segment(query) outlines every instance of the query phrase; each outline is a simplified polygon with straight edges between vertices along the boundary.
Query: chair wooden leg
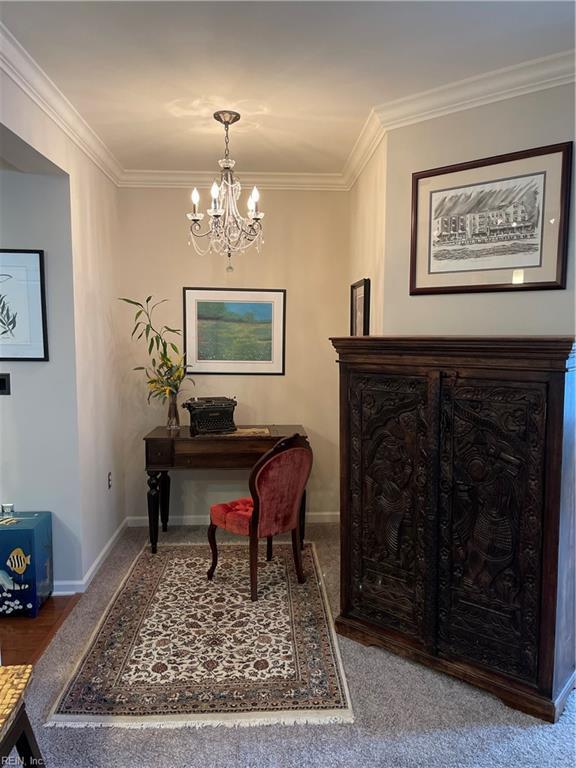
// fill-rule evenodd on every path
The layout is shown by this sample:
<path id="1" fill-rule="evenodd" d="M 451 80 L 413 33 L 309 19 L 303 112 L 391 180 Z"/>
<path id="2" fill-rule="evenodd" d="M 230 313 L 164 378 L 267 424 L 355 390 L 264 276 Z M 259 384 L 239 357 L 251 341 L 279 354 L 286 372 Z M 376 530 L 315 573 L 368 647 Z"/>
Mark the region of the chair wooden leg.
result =
<path id="1" fill-rule="evenodd" d="M 298 528 L 294 528 L 291 533 L 292 537 L 292 544 L 295 567 L 298 583 L 305 583 L 306 579 L 303 572 L 300 539 Z"/>
<path id="2" fill-rule="evenodd" d="M 271 561 L 272 560 L 273 552 L 273 537 L 268 535 L 267 540 L 267 561 Z"/>
<path id="3" fill-rule="evenodd" d="M 250 542 L 250 575 L 251 597 L 251 601 L 257 601 L 258 597 L 257 590 L 257 580 L 258 558 L 258 539 L 254 537 L 251 537 Z"/>
<path id="4" fill-rule="evenodd" d="M 208 529 L 208 540 L 211 548 L 212 556 L 212 562 L 210 567 L 207 573 L 208 580 L 212 580 L 215 571 L 217 566 L 218 560 L 218 555 L 216 539 L 216 530 L 217 526 L 210 522 Z"/>

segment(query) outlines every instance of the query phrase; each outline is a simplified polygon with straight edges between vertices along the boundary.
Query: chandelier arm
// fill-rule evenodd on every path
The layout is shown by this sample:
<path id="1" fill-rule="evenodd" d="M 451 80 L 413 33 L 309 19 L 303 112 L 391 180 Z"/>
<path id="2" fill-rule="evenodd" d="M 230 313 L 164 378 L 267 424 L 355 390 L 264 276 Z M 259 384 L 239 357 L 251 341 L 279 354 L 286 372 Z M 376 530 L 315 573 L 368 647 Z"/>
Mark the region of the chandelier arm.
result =
<path id="1" fill-rule="evenodd" d="M 196 237 L 203 238 L 211 235 L 212 233 L 211 228 L 204 232 L 200 232 L 201 226 L 200 222 L 194 222 L 190 227 L 190 233 Z"/>

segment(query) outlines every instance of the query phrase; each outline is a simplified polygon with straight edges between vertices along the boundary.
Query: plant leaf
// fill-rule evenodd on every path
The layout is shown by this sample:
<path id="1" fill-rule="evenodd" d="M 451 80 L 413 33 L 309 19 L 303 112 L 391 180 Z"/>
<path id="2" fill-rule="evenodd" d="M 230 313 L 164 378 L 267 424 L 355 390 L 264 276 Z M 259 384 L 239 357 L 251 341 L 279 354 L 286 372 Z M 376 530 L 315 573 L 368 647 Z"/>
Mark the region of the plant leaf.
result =
<path id="1" fill-rule="evenodd" d="M 140 307 L 144 307 L 143 306 L 140 302 L 133 300 L 127 298 L 119 297 L 118 301 L 119 300 L 127 303 L 133 305 Z"/>

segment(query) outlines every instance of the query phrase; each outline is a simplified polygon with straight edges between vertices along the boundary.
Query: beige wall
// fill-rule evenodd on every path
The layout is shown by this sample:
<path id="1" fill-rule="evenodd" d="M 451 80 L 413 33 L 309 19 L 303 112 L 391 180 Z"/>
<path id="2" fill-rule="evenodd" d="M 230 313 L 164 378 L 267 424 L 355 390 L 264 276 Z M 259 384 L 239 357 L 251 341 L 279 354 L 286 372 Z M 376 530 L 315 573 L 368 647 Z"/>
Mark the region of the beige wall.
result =
<path id="1" fill-rule="evenodd" d="M 16 135 L 69 175 L 70 184 L 70 223 L 72 238 L 72 265 L 74 313 L 70 313 L 69 322 L 74 329 L 76 357 L 76 416 L 79 438 L 78 446 L 79 468 L 62 461 L 59 481 L 65 484 L 72 473 L 79 473 L 80 493 L 79 505 L 75 513 L 80 523 L 76 535 L 81 554 L 78 560 L 74 555 L 74 547 L 67 552 L 71 562 L 55 564 L 69 575 L 58 587 L 75 591 L 83 588 L 85 579 L 124 519 L 122 481 L 123 476 L 116 334 L 111 322 L 113 299 L 115 295 L 115 246 L 117 239 L 117 189 L 36 103 L 2 72 L 0 84 L 2 123 Z M 68 423 L 54 433 L 53 453 L 66 456 Z M 50 408 L 50 393 L 39 390 L 38 397 L 44 397 L 46 409 Z M 113 476 L 113 488 L 107 489 L 107 475 L 110 470 Z M 47 302 L 54 301 L 50 294 Z"/>
<path id="2" fill-rule="evenodd" d="M 373 333 L 418 335 L 451 334 L 552 334 L 575 333 L 574 210 L 572 214 L 567 290 L 557 291 L 525 291 L 500 293 L 423 296 L 409 296 L 410 229 L 411 223 L 411 176 L 413 172 L 508 152 L 574 139 L 574 87 L 569 85 L 483 106 L 391 131 L 360 177 L 352 193 L 363 205 L 357 205 L 357 217 L 352 228 L 351 251 L 364 259 L 365 275 L 373 278 L 372 293 L 376 321 L 373 325 Z M 369 198 L 371 188 L 382 187 L 385 173 L 385 205 L 380 197 Z M 384 274 L 377 274 L 378 262 Z M 380 241 L 384 230 L 384 247 Z"/>
<path id="3" fill-rule="evenodd" d="M 383 289 L 385 277 L 384 270 L 384 251 L 386 220 L 385 216 L 386 204 L 386 172 L 387 138 L 385 135 L 350 192 L 350 264 L 349 283 L 368 277 L 371 281 L 370 320 L 370 335 L 382 333 L 383 323 Z"/>
<path id="4" fill-rule="evenodd" d="M 287 374 L 282 377 L 232 376 L 197 376 L 189 395 L 233 395 L 238 398 L 237 422 L 300 422 L 308 429 L 316 458 L 310 489 L 310 512 L 324 520 L 338 511 L 338 441 L 337 368 L 328 336 L 348 334 L 350 283 L 364 276 L 372 279 L 372 333 L 415 334 L 565 333 L 574 331 L 574 249 L 572 237 L 567 291 L 410 297 L 408 293 L 411 175 L 414 171 L 573 138 L 574 96 L 571 85 L 473 109 L 390 132 L 377 149 L 350 193 L 264 191 L 266 241 L 262 255 L 250 251 L 236 260 L 236 272 L 226 274 L 224 260 L 197 256 L 186 244 L 185 212 L 189 207 L 187 190 L 117 189 L 52 120 L 13 81 L 1 75 L 2 118 L 7 127 L 69 175 L 73 306 L 69 321 L 74 330 L 75 368 L 75 403 L 55 437 L 54 453 L 61 459 L 61 483 L 75 472 L 79 488 L 70 548 L 59 540 L 62 562 L 56 565 L 70 589 L 80 589 L 124 520 L 146 522 L 142 434 L 165 419 L 165 408 L 147 404 L 144 382 L 131 368 L 146 357 L 130 339 L 131 313 L 115 299 L 121 294 L 140 298 L 150 293 L 169 300 L 161 319 L 182 326 L 181 286 L 287 288 Z M 239 472 L 175 475 L 173 487 L 173 519 L 205 521 L 209 503 L 246 492 L 246 473 Z M 71 448 L 77 451 L 77 463 L 64 459 Z M 106 480 L 110 470 L 114 484 L 109 492 Z M 77 450 L 69 436 L 77 428 Z"/>
<path id="5" fill-rule="evenodd" d="M 1 371 L 11 373 L 11 395 L 0 399 L 0 501 L 14 503 L 16 511 L 50 510 L 53 514 L 55 580 L 74 580 L 82 571 L 82 519 L 79 513 L 80 497 L 73 295 L 69 184 L 67 176 L 47 175 L 0 171 L 0 248 L 44 249 L 47 322 L 49 338 L 49 362 L 5 361 L 0 364 Z"/>
<path id="6" fill-rule="evenodd" d="M 348 291 L 349 287 L 347 195 L 340 193 L 263 191 L 261 204 L 266 213 L 264 247 L 260 255 L 253 249 L 235 258 L 235 272 L 226 273 L 226 258 L 214 256 L 199 257 L 187 243 L 187 225 L 184 215 L 190 204 L 187 190 L 120 190 L 119 211 L 122 227 L 119 254 L 119 294 L 140 300 L 148 294 L 170 299 L 158 316 L 167 324 L 182 328 L 182 287 L 279 288 L 287 289 L 286 376 L 236 376 L 196 375 L 196 387 L 188 387 L 189 396 L 227 395 L 237 397 L 236 423 L 301 423 L 306 428 L 316 457 L 309 487 L 309 511 L 317 517 L 336 513 L 339 507 L 337 369 L 328 336 L 348 333 Z M 130 341 L 133 314 L 125 304 L 116 307 L 117 331 L 122 344 L 122 391 L 125 395 L 122 422 L 125 439 L 127 515 L 141 522 L 146 512 L 142 437 L 146 429 L 165 422 L 166 406 L 146 404 L 146 390 L 142 375 L 130 368 L 146 360 L 145 348 Z M 246 472 L 223 471 L 209 473 L 173 473 L 172 513 L 177 520 L 206 521 L 210 502 L 247 494 Z M 180 412 L 183 423 L 188 424 L 187 412 Z"/>

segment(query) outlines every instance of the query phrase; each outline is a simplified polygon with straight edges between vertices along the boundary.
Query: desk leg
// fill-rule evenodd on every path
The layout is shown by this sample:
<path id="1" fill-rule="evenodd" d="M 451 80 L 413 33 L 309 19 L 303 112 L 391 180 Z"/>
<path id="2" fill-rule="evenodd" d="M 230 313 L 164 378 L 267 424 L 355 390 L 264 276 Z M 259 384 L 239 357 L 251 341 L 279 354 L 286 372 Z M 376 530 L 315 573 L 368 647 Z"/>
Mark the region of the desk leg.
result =
<path id="1" fill-rule="evenodd" d="M 160 500 L 159 487 L 159 480 L 160 472 L 148 471 L 148 492 L 147 496 L 148 506 L 149 532 L 151 548 L 152 553 L 156 553 L 157 549 L 159 518 L 159 504 Z"/>
<path id="2" fill-rule="evenodd" d="M 304 548 L 305 528 L 306 504 L 306 490 L 304 490 L 301 502 L 299 517 L 300 541 L 300 546 L 302 550 Z"/>
<path id="3" fill-rule="evenodd" d="M 162 526 L 162 531 L 166 532 L 168 528 L 170 496 L 170 477 L 168 472 L 164 471 L 160 473 L 160 515 Z"/>

